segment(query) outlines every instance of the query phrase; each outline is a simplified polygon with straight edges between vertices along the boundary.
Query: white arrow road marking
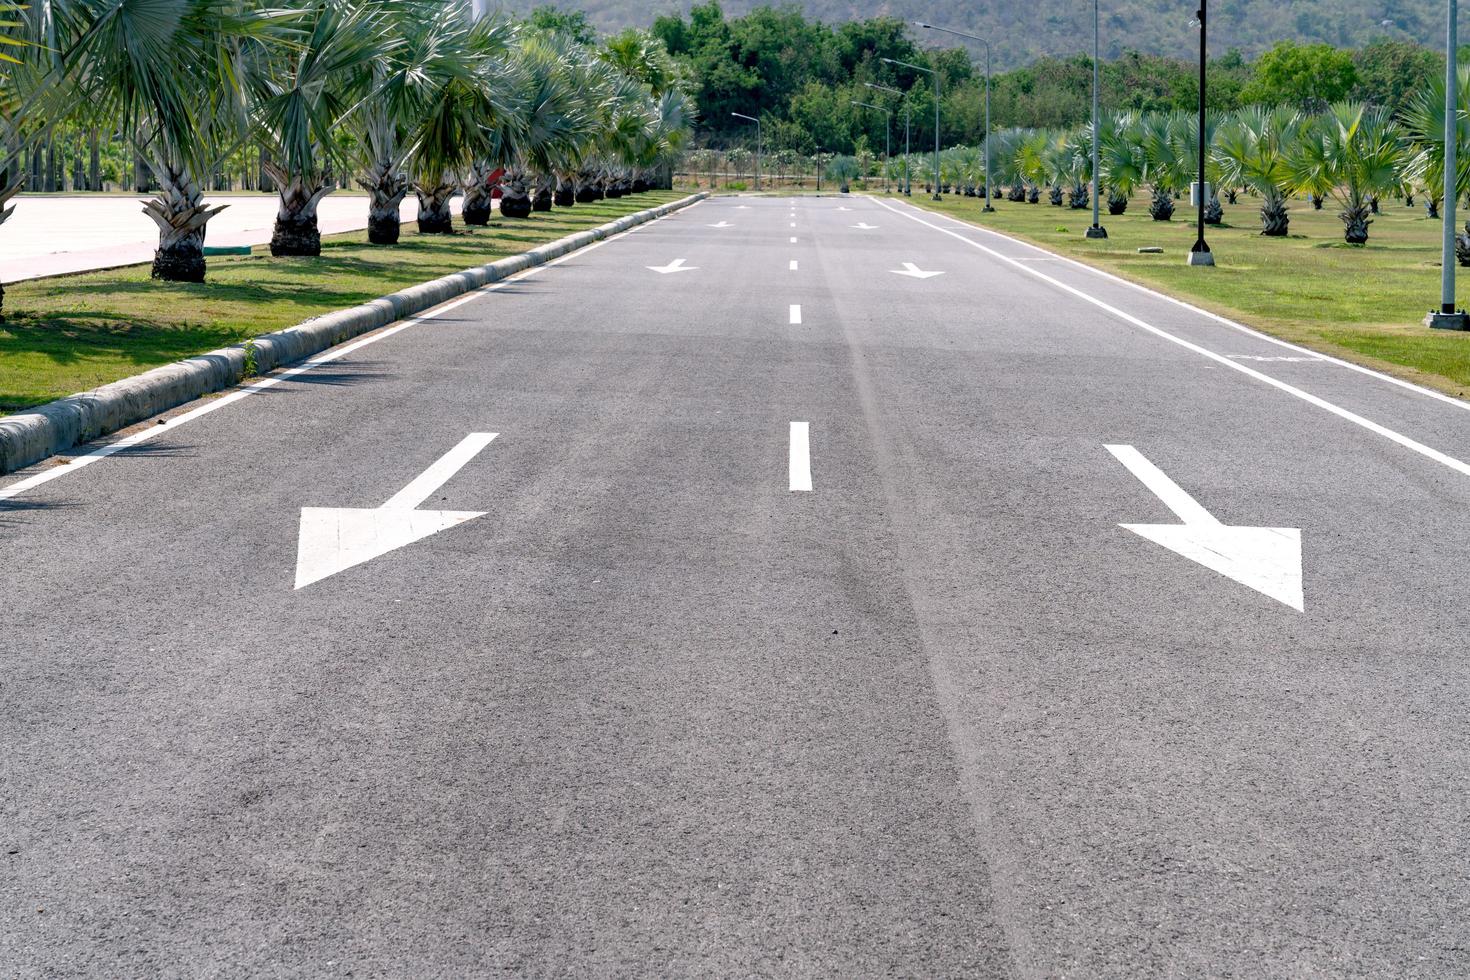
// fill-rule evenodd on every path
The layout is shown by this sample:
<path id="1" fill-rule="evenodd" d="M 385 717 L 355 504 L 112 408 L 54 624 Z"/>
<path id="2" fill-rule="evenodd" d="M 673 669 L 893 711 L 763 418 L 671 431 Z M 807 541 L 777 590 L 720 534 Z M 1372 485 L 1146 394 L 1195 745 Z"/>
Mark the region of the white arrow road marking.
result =
<path id="1" fill-rule="evenodd" d="M 1163 502 L 1184 523 L 1175 525 L 1119 524 L 1126 529 L 1297 610 L 1304 611 L 1300 529 L 1224 525 L 1131 445 L 1106 445 L 1107 450 Z"/>
<path id="2" fill-rule="evenodd" d="M 731 223 L 722 220 L 720 222 L 708 225 L 708 227 L 715 228 L 725 228 L 732 227 Z"/>
<path id="3" fill-rule="evenodd" d="M 791 421 L 790 426 L 789 475 L 790 490 L 794 492 L 812 492 L 812 477 L 811 468 L 809 423 L 805 421 Z"/>
<path id="4" fill-rule="evenodd" d="M 878 226 L 869 225 L 865 222 L 861 222 L 851 227 L 862 230 L 877 230 Z"/>
<path id="5" fill-rule="evenodd" d="M 431 511 L 415 509 L 497 437 L 497 433 L 472 433 L 379 508 L 373 509 L 335 508 L 303 508 L 300 523 L 295 589 L 299 589 L 417 541 L 483 515 L 484 512 Z"/>
<path id="6" fill-rule="evenodd" d="M 687 260 L 680 258 L 674 260 L 666 266 L 660 267 L 645 267 L 652 271 L 662 274 L 666 274 L 677 273 L 687 271 L 697 271 L 698 267 L 689 267 L 682 264 Z"/>
<path id="7" fill-rule="evenodd" d="M 925 271 L 921 270 L 914 263 L 908 262 L 903 262 L 904 270 L 890 270 L 892 273 L 922 280 L 942 275 L 945 273 L 941 271 Z"/>
<path id="8" fill-rule="evenodd" d="M 790 306 L 789 315 L 789 320 L 790 324 L 798 325 L 802 323 L 802 317 L 801 306 L 794 304 Z"/>

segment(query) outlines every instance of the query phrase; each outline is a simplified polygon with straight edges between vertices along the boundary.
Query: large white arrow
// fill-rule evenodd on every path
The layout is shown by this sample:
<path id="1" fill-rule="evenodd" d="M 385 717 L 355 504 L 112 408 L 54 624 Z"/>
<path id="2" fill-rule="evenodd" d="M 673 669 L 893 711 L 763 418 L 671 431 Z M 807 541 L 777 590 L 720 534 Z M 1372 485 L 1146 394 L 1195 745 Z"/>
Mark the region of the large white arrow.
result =
<path id="1" fill-rule="evenodd" d="M 297 590 L 335 574 L 480 516 L 484 512 L 427 511 L 415 509 L 493 440 L 497 433 L 472 433 L 378 509 L 302 508 L 295 586 Z"/>
<path id="2" fill-rule="evenodd" d="M 708 225 L 708 227 L 715 228 L 726 228 L 734 226 L 730 223 L 722 220 L 720 222 Z"/>
<path id="3" fill-rule="evenodd" d="M 862 230 L 876 230 L 879 226 L 870 225 L 865 222 L 861 222 L 853 226 L 854 228 Z"/>
<path id="4" fill-rule="evenodd" d="M 922 280 L 945 274 L 941 271 L 923 271 L 913 263 L 909 262 L 903 262 L 904 270 L 890 270 L 892 273 Z"/>
<path id="5" fill-rule="evenodd" d="M 1120 526 L 1301 612 L 1304 608 L 1300 529 L 1224 525 L 1131 445 L 1107 445 L 1107 449 L 1174 512 L 1183 523 L 1176 525 L 1121 524 Z"/>
<path id="6" fill-rule="evenodd" d="M 662 274 L 666 274 L 677 273 L 687 271 L 697 271 L 698 267 L 690 267 L 683 265 L 685 259 L 680 258 L 674 260 L 666 266 L 660 267 L 651 266 L 646 268 L 652 271 Z"/>

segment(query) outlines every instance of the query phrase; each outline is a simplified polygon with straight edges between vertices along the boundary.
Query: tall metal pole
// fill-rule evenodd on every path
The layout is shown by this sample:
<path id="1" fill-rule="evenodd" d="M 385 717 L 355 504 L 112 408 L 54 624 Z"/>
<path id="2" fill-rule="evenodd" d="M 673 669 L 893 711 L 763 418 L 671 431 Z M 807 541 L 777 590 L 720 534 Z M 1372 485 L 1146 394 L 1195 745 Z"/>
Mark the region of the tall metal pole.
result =
<path id="1" fill-rule="evenodd" d="M 936 129 L 935 136 L 933 200 L 939 201 L 943 198 L 940 192 L 939 171 L 940 137 L 940 90 L 941 84 L 938 70 L 925 67 L 888 58 L 882 58 L 885 62 L 905 67 L 930 74 L 934 77 L 935 100 L 935 123 Z M 918 26 L 929 26 L 922 24 Z"/>
<path id="2" fill-rule="evenodd" d="M 758 192 L 761 187 L 761 167 L 762 141 L 761 122 L 759 118 L 737 112 L 731 112 L 732 117 L 741 118 L 755 123 L 757 130 L 756 168 L 755 173 L 755 188 Z"/>
<path id="3" fill-rule="evenodd" d="M 1206 147 L 1206 66 L 1207 38 L 1207 0 L 1200 0 L 1200 6 L 1196 15 L 1199 22 L 1200 39 L 1198 130 L 1197 134 L 1198 154 L 1197 201 L 1198 205 L 1197 222 L 1197 240 L 1190 252 L 1188 262 L 1192 266 L 1214 266 L 1213 256 L 1205 239 L 1204 213 L 1206 201 L 1205 167 Z"/>
<path id="4" fill-rule="evenodd" d="M 884 164 L 885 174 L 885 194 L 890 193 L 890 183 L 889 174 L 891 155 L 891 131 L 892 115 L 891 111 L 885 110 L 885 160 Z"/>
<path id="5" fill-rule="evenodd" d="M 910 164 L 911 146 L 910 138 L 911 130 L 910 120 L 911 106 L 908 94 L 900 90 L 868 82 L 865 87 L 900 95 L 903 102 L 905 113 L 905 150 L 903 192 L 905 196 L 911 196 Z"/>
<path id="6" fill-rule="evenodd" d="M 1431 311 L 1424 321 L 1428 326 L 1440 329 L 1470 330 L 1470 316 L 1455 307 L 1456 256 L 1455 251 L 1455 221 L 1458 192 L 1457 166 L 1459 121 L 1458 110 L 1457 22 L 1458 18 L 1457 0 L 1448 0 L 1446 40 L 1445 119 L 1443 159 L 1444 163 L 1444 202 L 1443 206 L 1441 300 L 1439 312 Z"/>
<path id="7" fill-rule="evenodd" d="M 1092 132 L 1091 137 L 1092 149 L 1091 184 L 1092 206 L 1092 226 L 1085 232 L 1085 237 L 1091 239 L 1107 239 L 1107 232 L 1100 224 L 1099 177 L 1100 107 L 1099 85 L 1100 73 L 1099 59 L 1100 55 L 1099 0 L 1094 0 L 1094 27 Z"/>
<path id="8" fill-rule="evenodd" d="M 993 212 L 991 182 L 991 140 L 990 99 L 991 67 L 991 49 L 988 41 L 984 41 L 986 50 L 985 109 L 985 183 L 986 187 L 984 212 Z"/>

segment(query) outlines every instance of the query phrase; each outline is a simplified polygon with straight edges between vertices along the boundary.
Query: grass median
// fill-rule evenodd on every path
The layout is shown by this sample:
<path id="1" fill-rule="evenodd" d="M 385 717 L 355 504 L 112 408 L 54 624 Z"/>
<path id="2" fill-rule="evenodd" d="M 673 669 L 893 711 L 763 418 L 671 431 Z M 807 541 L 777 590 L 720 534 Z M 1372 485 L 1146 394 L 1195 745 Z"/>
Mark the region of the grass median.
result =
<path id="1" fill-rule="evenodd" d="M 209 258 L 208 282 L 196 285 L 152 282 L 147 265 L 24 282 L 5 287 L 5 321 L 0 323 L 0 413 L 16 411 L 139 373 L 144 370 L 280 329 L 331 311 L 360 304 L 405 287 L 525 251 L 533 247 L 681 197 L 679 192 L 651 192 L 513 219 L 494 217 L 487 228 L 466 228 L 457 222 L 453 235 L 419 235 L 407 225 L 397 246 L 370 246 L 365 231 L 325 237 L 320 258 L 271 258 L 268 246 L 256 246 L 250 256 Z"/>
<path id="2" fill-rule="evenodd" d="M 1337 207 L 1330 198 L 1319 212 L 1307 201 L 1292 201 L 1288 238 L 1267 238 L 1259 234 L 1259 199 L 1240 196 L 1238 205 L 1225 205 L 1225 225 L 1207 227 L 1207 238 L 1218 264 L 1213 268 L 1188 268 L 1185 257 L 1195 239 L 1195 212 L 1182 200 L 1171 222 L 1151 220 L 1146 196 L 1136 196 L 1122 216 L 1100 215 L 1110 238 L 1090 241 L 1082 236 L 1091 223 L 1091 212 L 1047 205 L 1045 193 L 1039 205 L 995 201 L 996 213 L 981 214 L 982 201 L 958 196 L 932 202 L 916 187 L 911 202 L 1043 246 L 1309 348 L 1374 367 L 1457 396 L 1470 397 L 1470 332 L 1435 331 L 1421 325 L 1427 309 L 1439 307 L 1441 222 L 1399 200 L 1384 199 L 1365 246 L 1345 245 Z M 1460 306 L 1470 305 L 1470 268 L 1457 277 Z M 1139 254 L 1139 247 L 1163 247 L 1163 254 Z"/>

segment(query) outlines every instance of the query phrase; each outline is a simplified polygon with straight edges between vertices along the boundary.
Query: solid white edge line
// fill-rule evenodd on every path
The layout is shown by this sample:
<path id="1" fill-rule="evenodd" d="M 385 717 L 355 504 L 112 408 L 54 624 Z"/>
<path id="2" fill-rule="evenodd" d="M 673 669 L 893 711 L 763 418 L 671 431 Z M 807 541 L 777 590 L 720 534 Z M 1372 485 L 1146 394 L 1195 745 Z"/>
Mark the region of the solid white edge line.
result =
<path id="1" fill-rule="evenodd" d="M 114 454 L 143 443 L 297 375 L 334 361 L 361 348 L 377 342 L 535 274 L 630 235 L 654 223 L 685 212 L 704 203 L 707 198 L 600 241 L 591 243 L 550 261 L 481 287 L 410 318 L 381 328 L 365 336 L 328 350 L 293 367 L 286 369 L 183 414 L 163 425 L 156 425 L 71 459 L 69 463 L 60 464 L 4 487 L 0 487 L 0 501 L 6 501 Z"/>
<path id="2" fill-rule="evenodd" d="M 790 421 L 789 472 L 789 485 L 792 492 L 812 492 L 812 477 L 811 468 L 809 423 L 805 421 Z"/>
<path id="3" fill-rule="evenodd" d="M 1011 258 L 981 243 L 890 206 L 879 199 L 877 204 L 894 213 L 964 242 L 1011 266 L 1097 307 L 1128 323 L 1320 408 L 1464 475 L 1470 476 L 1470 464 L 1443 453 L 1317 396 L 1152 325 L 1079 289 L 1052 277 L 1019 260 Z"/>
<path id="4" fill-rule="evenodd" d="M 1110 445 L 1104 447 L 1148 489 L 1156 496 L 1186 525 L 1219 525 L 1219 521 L 1132 445 Z"/>
<path id="5" fill-rule="evenodd" d="M 802 314 L 800 305 L 794 304 L 790 306 L 790 324 L 797 325 L 802 324 Z"/>
<path id="6" fill-rule="evenodd" d="M 979 225 L 963 224 L 964 229 L 984 232 L 1020 246 L 1042 253 L 1045 257 L 1059 261 L 1204 317 L 1237 331 L 1280 347 L 1308 355 L 1313 359 L 1331 363 L 1417 393 L 1470 412 L 1470 401 L 1458 399 L 1416 383 L 1395 377 L 1387 373 L 1281 339 L 1145 285 L 1034 244 Z"/>
<path id="7" fill-rule="evenodd" d="M 471 433 L 382 505 L 382 509 L 413 509 L 421 504 L 497 437 L 498 433 Z"/>

